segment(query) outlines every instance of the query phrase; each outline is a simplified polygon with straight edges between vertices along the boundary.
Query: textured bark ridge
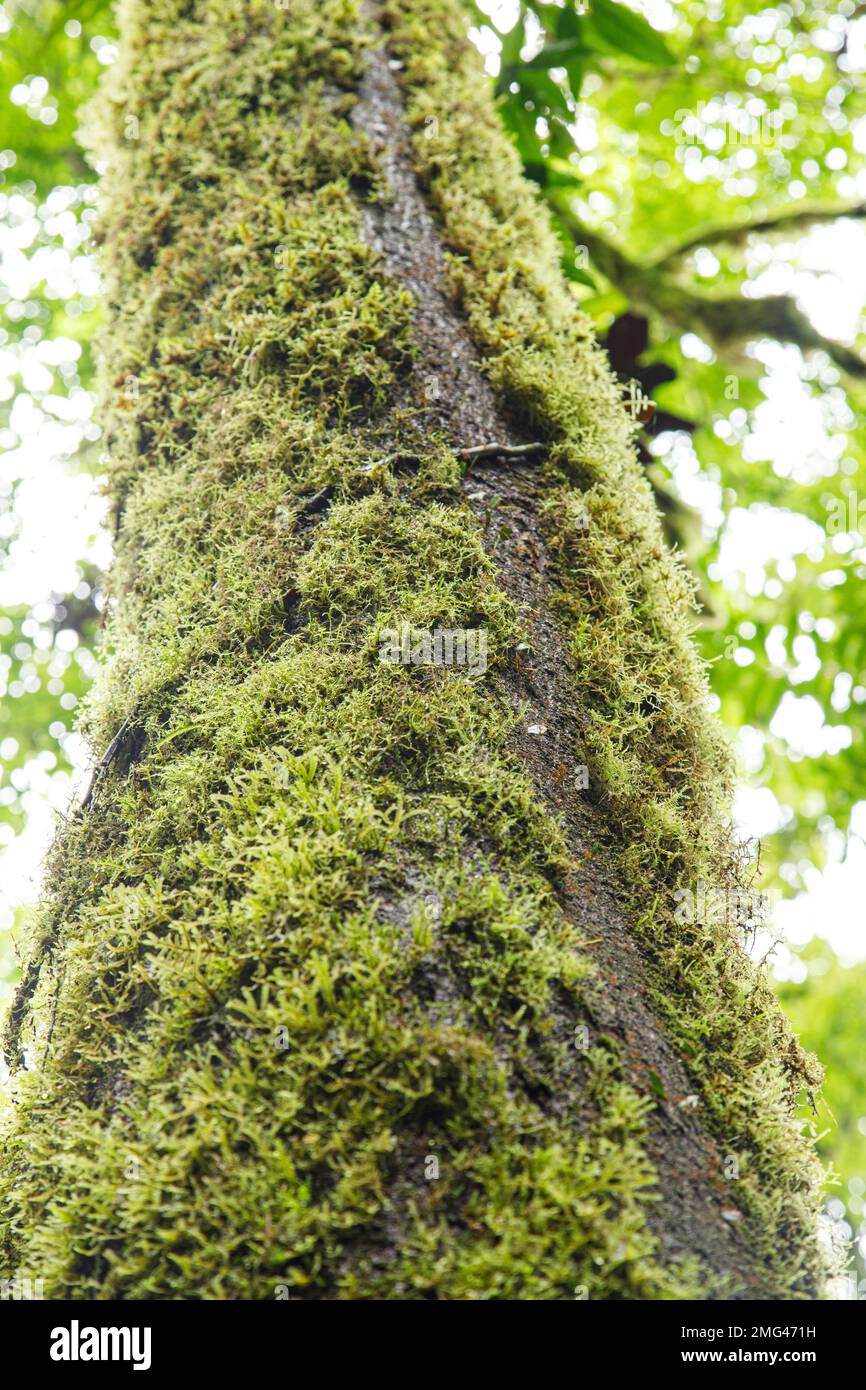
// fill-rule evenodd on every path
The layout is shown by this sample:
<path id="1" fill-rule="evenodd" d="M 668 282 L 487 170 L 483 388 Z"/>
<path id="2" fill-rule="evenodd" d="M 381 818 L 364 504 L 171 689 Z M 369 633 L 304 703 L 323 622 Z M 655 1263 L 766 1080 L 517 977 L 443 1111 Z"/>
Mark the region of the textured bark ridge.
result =
<path id="1" fill-rule="evenodd" d="M 650 1077 L 658 1076 L 666 1097 L 655 1105 L 648 1122 L 648 1144 L 657 1172 L 662 1205 L 649 1213 L 667 1254 L 699 1256 L 711 1270 L 748 1277 L 750 1260 L 725 1212 L 733 1213 L 734 1200 L 722 1181 L 724 1154 L 709 1140 L 688 1100 L 692 1090 L 683 1066 L 647 996 L 653 967 L 635 946 L 630 912 L 623 904 L 623 873 L 614 856 L 600 847 L 611 838 L 598 809 L 582 796 L 575 776 L 582 739 L 567 685 L 567 640 L 554 617 L 553 571 L 541 518 L 546 489 L 535 467 L 499 465 L 467 471 L 461 486 L 496 566 L 497 580 L 525 618 L 527 651 L 497 680 L 500 696 L 515 715 L 516 725 L 509 742 L 545 808 L 558 817 L 572 862 L 580 871 L 565 876 L 556 893 L 561 911 L 587 939 L 596 937 L 589 949 L 600 967 L 592 997 L 584 1006 L 591 1029 L 619 1040 L 624 1075 L 640 1094 L 650 1094 Z M 384 48 L 373 52 L 352 121 L 369 136 L 386 177 L 389 196 L 368 212 L 366 231 L 390 273 L 413 294 L 413 339 L 420 348 L 415 367 L 436 383 L 435 421 L 458 452 L 475 441 L 496 440 L 519 446 L 527 435 L 485 378 L 464 321 L 444 287 L 448 281 L 439 231 L 417 185 L 401 93 Z"/>
<path id="2" fill-rule="evenodd" d="M 357 8 L 345 1 L 134 3 L 122 5 L 122 55 L 96 123 L 113 131 L 104 236 L 109 305 L 105 414 L 118 532 L 108 659 L 90 717 L 94 745 L 114 749 L 52 853 L 50 882 L 6 1036 L 15 1089 L 2 1132 L 0 1264 L 42 1276 L 50 1297 L 556 1298 L 811 1297 L 822 1279 L 815 1238 L 816 1166 L 791 1111 L 797 1090 L 818 1080 L 739 944 L 739 924 L 676 920 L 674 892 L 705 879 L 739 903 L 740 871 L 725 834 L 726 752 L 702 705 L 705 685 L 686 633 L 687 583 L 663 547 L 618 393 L 559 274 L 556 246 L 493 111 L 456 0 Z M 491 443 L 544 446 L 534 458 L 464 456 Z M 458 633 L 457 660 L 434 663 L 430 636 Z"/>

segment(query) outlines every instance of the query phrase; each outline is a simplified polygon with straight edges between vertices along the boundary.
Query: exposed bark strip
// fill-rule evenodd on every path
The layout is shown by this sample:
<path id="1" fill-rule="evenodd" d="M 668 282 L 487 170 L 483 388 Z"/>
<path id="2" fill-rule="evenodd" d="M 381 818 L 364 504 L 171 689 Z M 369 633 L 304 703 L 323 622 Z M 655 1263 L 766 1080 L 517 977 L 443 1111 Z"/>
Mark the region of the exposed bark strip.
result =
<path id="1" fill-rule="evenodd" d="M 652 1156 L 658 1170 L 660 1207 L 649 1219 L 669 1256 L 697 1256 L 711 1269 L 748 1287 L 755 1273 L 729 1216 L 740 1217 L 722 1177 L 724 1156 L 689 1103 L 693 1087 L 649 1000 L 649 983 L 658 983 L 658 971 L 635 942 L 622 893 L 623 870 L 616 862 L 610 826 L 589 795 L 573 789 L 582 736 L 567 683 L 568 663 L 564 638 L 553 615 L 556 574 L 547 551 L 539 510 L 545 490 L 535 469 L 494 457 L 486 469 L 469 468 L 462 485 L 467 504 L 482 528 L 501 583 L 529 625 L 529 650 L 501 681 L 501 697 L 513 711 L 526 710 L 513 746 L 543 803 L 560 819 L 578 872 L 570 875 L 560 893 L 561 909 L 591 943 L 599 969 L 599 988 L 591 1004 L 592 1027 L 622 1043 L 627 1075 L 639 1093 L 652 1097 L 651 1074 L 660 1079 L 666 1098 L 655 1103 L 650 1122 Z M 367 233 L 391 273 L 411 289 L 415 303 L 412 326 L 419 351 L 418 372 L 442 383 L 429 414 L 460 453 L 469 438 L 496 437 L 518 447 L 526 443 L 507 407 L 485 378 L 477 351 L 449 292 L 440 231 L 418 186 L 399 84 L 383 46 L 373 50 L 352 121 L 372 139 L 391 196 L 366 212 Z"/>

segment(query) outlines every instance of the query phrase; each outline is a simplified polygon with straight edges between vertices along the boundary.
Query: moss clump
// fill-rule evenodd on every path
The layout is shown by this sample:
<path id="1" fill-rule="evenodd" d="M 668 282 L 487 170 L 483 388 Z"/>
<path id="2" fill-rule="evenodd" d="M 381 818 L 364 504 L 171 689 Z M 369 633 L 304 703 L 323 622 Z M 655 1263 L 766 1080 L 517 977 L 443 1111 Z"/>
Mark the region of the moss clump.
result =
<path id="1" fill-rule="evenodd" d="M 17 1069 L 0 1165 L 0 1264 L 40 1274 L 50 1297 L 569 1297 L 680 1298 L 700 1288 L 701 1271 L 660 1259 L 646 1221 L 656 1177 L 644 1145 L 648 1103 L 625 1084 L 613 1042 L 575 1047 L 593 985 L 588 955 L 557 904 L 556 886 L 570 862 L 561 834 L 505 746 L 516 716 L 496 696 L 496 675 L 513 660 L 521 625 L 459 494 L 456 458 L 433 438 L 416 473 L 400 473 L 391 448 L 412 374 L 411 300 L 384 272 L 362 237 L 364 202 L 383 193 L 368 143 L 348 122 L 372 29 L 348 0 L 300 0 L 285 12 L 262 0 L 125 0 L 122 54 L 101 108 L 112 152 L 104 232 L 109 311 L 105 412 L 118 531 L 107 661 L 88 719 L 97 746 L 121 730 L 117 754 L 59 840 L 7 1042 Z M 575 698 L 591 720 L 588 750 L 631 837 L 630 863 L 660 895 L 695 865 L 720 862 L 719 739 L 694 706 L 702 678 L 685 636 L 680 577 L 661 548 L 647 489 L 639 482 L 616 389 L 560 284 L 552 241 L 478 81 L 452 0 L 385 8 L 414 123 L 435 108 L 442 135 L 419 146 L 419 163 L 453 254 L 454 284 L 495 381 L 550 440 L 549 533 L 569 578 L 561 602 L 575 633 Z M 762 1044 L 767 1084 L 734 1068 L 729 1112 L 748 1094 L 770 1109 L 739 1116 L 771 1203 L 807 1181 L 802 1150 L 781 1146 L 785 1112 L 778 1020 L 755 1022 L 738 996 L 726 1014 Z M 383 631 L 399 624 L 485 630 L 487 669 L 390 664 L 379 659 Z M 779 1251 L 804 1244 L 803 1265 L 758 1272 L 763 1293 L 795 1296 L 815 1285 L 806 1205 Z M 695 943 L 678 943 L 677 1027 L 703 999 L 690 985 Z M 592 546 L 574 557 L 568 527 L 580 483 L 593 510 Z M 728 980 L 737 951 L 726 939 L 703 978 Z M 664 692 L 655 722 L 634 710 L 648 690 Z"/>

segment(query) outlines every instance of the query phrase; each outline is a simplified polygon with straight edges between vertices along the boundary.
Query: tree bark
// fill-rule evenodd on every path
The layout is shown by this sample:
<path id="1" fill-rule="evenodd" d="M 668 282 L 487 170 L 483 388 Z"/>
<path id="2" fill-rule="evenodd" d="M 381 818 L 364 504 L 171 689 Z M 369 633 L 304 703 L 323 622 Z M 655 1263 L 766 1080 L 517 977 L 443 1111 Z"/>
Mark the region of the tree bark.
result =
<path id="1" fill-rule="evenodd" d="M 347 0 L 299 0 L 286 9 L 258 0 L 126 0 L 119 60 L 96 121 L 110 162 L 103 230 L 107 304 L 104 416 L 117 537 L 106 660 L 89 721 L 93 743 L 106 749 L 87 797 L 60 834 L 6 1041 L 14 1085 L 0 1172 L 0 1264 L 43 1278 L 49 1298 L 630 1298 L 815 1296 L 824 1272 L 816 1241 L 817 1168 L 793 1111 L 797 1091 L 819 1080 L 741 945 L 754 905 L 727 827 L 729 761 L 688 636 L 689 581 L 667 551 L 632 445 L 633 423 L 559 272 L 555 239 L 502 131 L 456 0 L 356 6 Z"/>

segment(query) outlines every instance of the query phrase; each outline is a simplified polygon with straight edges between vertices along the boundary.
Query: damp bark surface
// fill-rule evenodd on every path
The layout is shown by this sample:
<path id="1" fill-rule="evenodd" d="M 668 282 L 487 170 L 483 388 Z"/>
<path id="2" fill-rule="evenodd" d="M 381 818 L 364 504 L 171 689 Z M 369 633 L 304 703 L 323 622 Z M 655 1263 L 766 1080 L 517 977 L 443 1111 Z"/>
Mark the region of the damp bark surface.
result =
<path id="1" fill-rule="evenodd" d="M 710 1269 L 741 1281 L 745 1293 L 752 1279 L 750 1252 L 742 1247 L 734 1225 L 741 1217 L 725 1173 L 725 1155 L 702 1127 L 698 1102 L 682 1062 L 649 1000 L 650 983 L 658 983 L 658 969 L 636 942 L 610 821 L 594 802 L 598 789 L 577 789 L 582 732 L 567 683 L 566 642 L 555 617 L 552 587 L 558 583 L 539 513 L 545 490 L 537 467 L 500 460 L 468 467 L 462 482 L 463 495 L 481 530 L 499 581 L 522 615 L 528 637 L 511 671 L 498 680 L 500 696 L 517 718 L 511 745 L 541 801 L 560 822 L 576 869 L 565 877 L 558 894 L 561 910 L 579 929 L 598 968 L 597 985 L 586 1008 L 591 1027 L 620 1041 L 626 1074 L 639 1093 L 652 1098 L 648 1143 L 658 1174 L 658 1205 L 649 1220 L 669 1256 L 698 1256 Z M 512 447 L 531 442 L 483 373 L 478 353 L 448 287 L 440 230 L 417 183 L 397 64 L 382 45 L 371 53 L 352 122 L 367 135 L 384 176 L 388 194 L 365 213 L 365 232 L 391 274 L 411 291 L 413 339 L 417 347 L 416 371 L 436 392 L 429 404 L 429 428 L 443 431 L 456 452 L 496 441 Z"/>

